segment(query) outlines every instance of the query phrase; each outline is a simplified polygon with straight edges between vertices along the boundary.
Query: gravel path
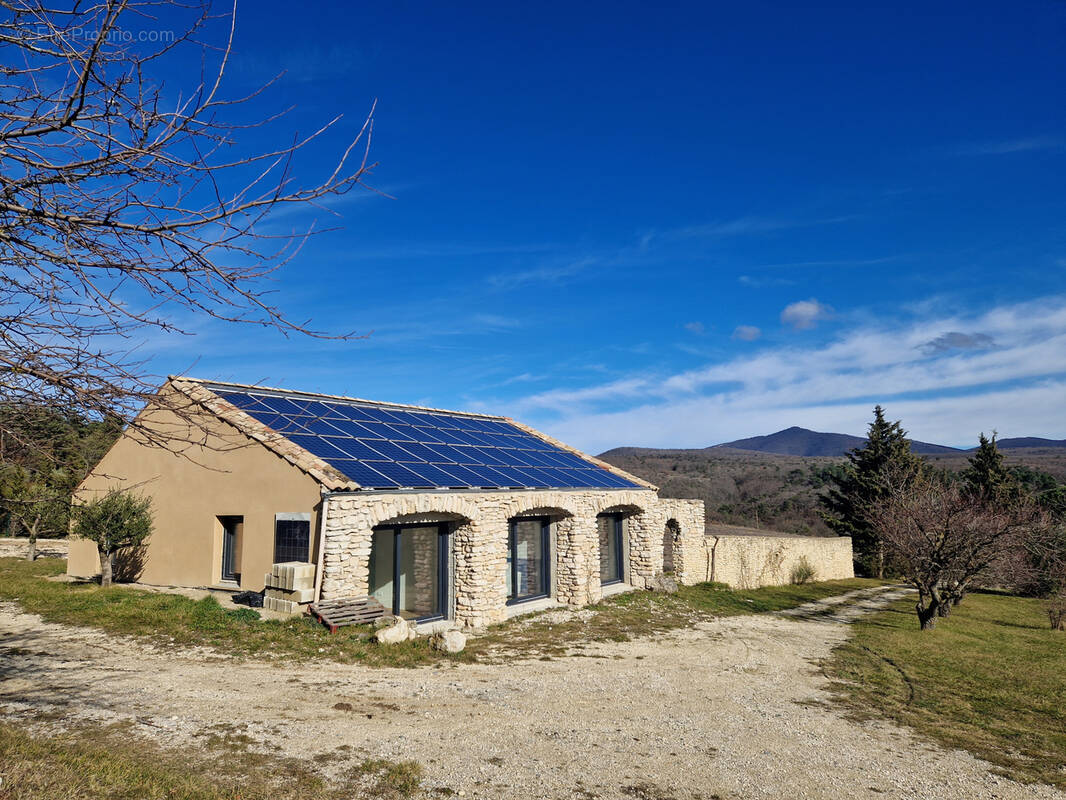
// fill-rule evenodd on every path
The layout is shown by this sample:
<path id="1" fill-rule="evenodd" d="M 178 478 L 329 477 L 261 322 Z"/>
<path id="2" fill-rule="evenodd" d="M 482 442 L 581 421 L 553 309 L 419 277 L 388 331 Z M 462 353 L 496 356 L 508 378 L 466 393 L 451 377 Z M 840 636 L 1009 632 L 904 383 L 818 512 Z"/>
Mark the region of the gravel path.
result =
<path id="1" fill-rule="evenodd" d="M 138 733 L 175 747 L 203 741 L 204 733 L 226 729 L 252 738 L 263 751 L 310 757 L 329 752 L 334 764 L 371 755 L 421 761 L 430 787 L 447 787 L 469 798 L 642 798 L 650 800 L 781 798 L 922 798 L 1066 798 L 1047 786 L 1025 786 L 991 774 L 989 765 L 965 753 L 941 749 L 890 723 L 853 723 L 827 705 L 827 680 L 815 665 L 848 634 L 847 621 L 900 595 L 899 590 L 875 591 L 811 604 L 783 614 L 720 618 L 664 638 L 588 647 L 588 656 L 497 665 L 449 666 L 413 670 L 377 669 L 328 663 L 297 667 L 238 662 L 202 651 L 175 653 L 81 629 L 48 624 L 10 604 L 0 604 L 0 709 L 28 718 L 56 710 L 69 718 L 102 722 L 136 719 Z"/>

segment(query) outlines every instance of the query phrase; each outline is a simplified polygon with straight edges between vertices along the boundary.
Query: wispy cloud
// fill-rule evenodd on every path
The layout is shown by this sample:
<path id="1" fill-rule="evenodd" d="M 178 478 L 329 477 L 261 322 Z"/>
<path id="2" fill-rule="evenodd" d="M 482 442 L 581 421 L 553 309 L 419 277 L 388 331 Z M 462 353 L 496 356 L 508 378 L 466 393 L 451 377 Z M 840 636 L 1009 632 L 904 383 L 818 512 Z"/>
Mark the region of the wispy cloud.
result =
<path id="1" fill-rule="evenodd" d="M 862 433 L 874 403 L 881 402 L 918 438 L 958 445 L 971 442 L 979 431 L 996 429 L 1005 435 L 1066 436 L 1066 421 L 1061 412 L 1066 390 L 1066 295 L 1042 301 L 998 307 L 977 315 L 934 317 L 893 324 L 884 321 L 857 325 L 823 346 L 805 348 L 792 345 L 761 350 L 756 354 L 669 375 L 648 371 L 617 378 L 607 383 L 535 393 L 515 403 L 513 412 L 576 444 L 595 450 L 626 444 L 653 446 L 702 446 L 747 435 L 766 433 L 794 424 L 825 430 Z M 997 344 L 983 349 L 953 347 L 929 355 L 922 348 L 950 331 L 977 330 Z"/>
<path id="2" fill-rule="evenodd" d="M 953 154 L 960 156 L 1006 155 L 1025 152 L 1066 149 L 1066 138 L 1055 136 L 1036 136 L 1032 137 L 977 142 L 960 145 L 952 150 Z"/>
<path id="3" fill-rule="evenodd" d="M 739 284 L 752 288 L 758 289 L 772 287 L 793 285 L 796 283 L 794 280 L 777 277 L 755 277 L 748 275 L 740 275 L 737 280 Z"/>
<path id="4" fill-rule="evenodd" d="M 585 257 L 562 263 L 547 264 L 530 269 L 496 273 L 488 277 L 488 283 L 493 287 L 499 289 L 512 289 L 531 284 L 558 284 L 575 278 L 581 275 L 598 263 L 598 259 L 594 257 Z"/>
<path id="5" fill-rule="evenodd" d="M 829 306 L 821 303 L 815 298 L 791 303 L 782 310 L 780 317 L 782 323 L 791 327 L 796 330 L 807 330 L 815 327 L 818 322 L 829 318 L 834 310 Z"/>
<path id="6" fill-rule="evenodd" d="M 687 322 L 683 327 L 686 331 L 698 335 L 703 335 L 705 332 L 705 327 L 703 323 L 698 321 Z"/>
<path id="7" fill-rule="evenodd" d="M 762 332 L 759 327 L 748 325 L 739 325 L 733 330 L 732 338 L 743 341 L 755 341 L 761 337 Z"/>
<path id="8" fill-rule="evenodd" d="M 662 231 L 654 231 L 646 233 L 640 239 L 641 248 L 646 249 L 657 241 L 678 241 L 692 239 L 708 239 L 747 236 L 778 232 L 785 230 L 836 224 L 856 219 L 855 215 L 840 215 L 830 217 L 818 218 L 747 216 L 678 227 Z"/>

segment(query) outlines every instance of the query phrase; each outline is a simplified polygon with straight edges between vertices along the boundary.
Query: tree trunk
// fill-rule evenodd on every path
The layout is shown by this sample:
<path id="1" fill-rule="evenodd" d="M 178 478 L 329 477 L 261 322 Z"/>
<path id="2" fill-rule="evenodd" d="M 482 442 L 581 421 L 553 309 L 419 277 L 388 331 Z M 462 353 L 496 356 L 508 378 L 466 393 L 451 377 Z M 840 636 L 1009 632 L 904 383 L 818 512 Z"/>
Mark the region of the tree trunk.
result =
<path id="1" fill-rule="evenodd" d="M 36 545 L 37 539 L 37 533 L 41 518 L 39 514 L 29 529 L 29 536 L 26 555 L 25 557 L 27 561 L 34 561 L 37 555 L 37 549 Z"/>
<path id="2" fill-rule="evenodd" d="M 877 548 L 877 579 L 883 579 L 884 577 L 885 549 L 883 541 L 879 541 Z"/>
<path id="3" fill-rule="evenodd" d="M 923 607 L 920 602 L 916 607 L 917 614 L 919 621 L 921 630 L 930 630 L 934 629 L 938 618 L 937 611 L 938 605 L 932 602 L 928 605 Z"/>
<path id="4" fill-rule="evenodd" d="M 101 582 L 101 587 L 108 587 L 112 585 L 112 562 L 113 558 L 111 553 L 105 553 L 100 550 Z"/>
<path id="5" fill-rule="evenodd" d="M 953 597 L 951 602 L 952 606 L 958 606 L 962 602 L 965 592 L 961 592 Z"/>
<path id="6" fill-rule="evenodd" d="M 953 601 L 943 601 L 936 605 L 936 613 L 938 617 L 944 618 L 950 615 L 953 605 Z"/>

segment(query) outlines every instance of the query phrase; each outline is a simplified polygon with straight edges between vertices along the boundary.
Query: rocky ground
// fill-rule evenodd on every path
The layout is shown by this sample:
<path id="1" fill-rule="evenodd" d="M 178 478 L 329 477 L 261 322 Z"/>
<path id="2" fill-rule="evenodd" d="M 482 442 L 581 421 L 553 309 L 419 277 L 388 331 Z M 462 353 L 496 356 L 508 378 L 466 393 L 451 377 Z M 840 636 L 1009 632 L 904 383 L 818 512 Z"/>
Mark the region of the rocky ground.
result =
<path id="1" fill-rule="evenodd" d="M 10 604 L 0 604 L 0 706 L 7 718 L 130 723 L 137 734 L 174 747 L 206 746 L 211 736 L 235 739 L 266 752 L 314 758 L 328 771 L 368 756 L 417 760 L 425 766 L 426 784 L 476 798 L 737 798 L 926 798 L 1063 798 L 1050 787 L 1021 785 L 991 773 L 989 765 L 963 752 L 943 750 L 890 723 L 851 721 L 831 706 L 819 660 L 848 635 L 847 622 L 899 593 L 873 590 L 812 604 L 784 614 L 721 618 L 663 638 L 588 647 L 583 656 L 487 665 L 446 666 L 411 670 L 379 669 L 329 663 L 291 666 L 234 660 L 204 651 L 176 652 L 86 630 L 48 624 Z"/>

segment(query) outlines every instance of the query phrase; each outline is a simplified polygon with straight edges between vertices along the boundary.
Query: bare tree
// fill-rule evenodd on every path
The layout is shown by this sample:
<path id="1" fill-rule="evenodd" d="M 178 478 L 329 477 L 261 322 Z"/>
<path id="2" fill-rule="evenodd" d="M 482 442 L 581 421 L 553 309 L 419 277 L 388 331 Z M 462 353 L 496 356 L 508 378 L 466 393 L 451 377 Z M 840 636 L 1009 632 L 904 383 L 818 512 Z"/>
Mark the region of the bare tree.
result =
<path id="1" fill-rule="evenodd" d="M 886 495 L 872 508 L 869 519 L 881 537 L 892 562 L 920 593 L 916 611 L 922 630 L 934 628 L 938 616 L 948 616 L 951 608 L 976 581 L 987 575 L 1000 558 L 1015 545 L 1015 538 L 1035 522 L 1034 512 L 1025 505 L 1005 506 L 982 502 L 957 484 L 924 468 L 896 472 L 888 478 Z"/>
<path id="2" fill-rule="evenodd" d="M 307 135 L 294 137 L 265 152 L 242 152 L 241 135 L 274 123 L 284 112 L 247 122 L 247 102 L 270 84 L 244 97 L 227 96 L 222 85 L 231 57 L 236 8 L 219 18 L 205 4 L 184 5 L 147 0 L 104 0 L 50 8 L 32 0 L 0 0 L 0 225 L 0 397 L 6 401 L 42 403 L 99 418 L 113 414 L 136 426 L 135 416 L 160 383 L 136 348 L 151 332 L 187 333 L 186 319 L 199 317 L 271 327 L 285 334 L 326 335 L 288 317 L 270 301 L 264 282 L 275 269 L 292 259 L 313 227 L 281 235 L 265 231 L 264 224 L 280 208 L 316 206 L 322 198 L 343 194 L 361 185 L 372 166 L 367 160 L 373 118 L 362 121 L 329 170 L 308 186 L 295 181 L 294 159 L 342 123 L 339 115 Z M 163 84 L 161 58 L 189 49 L 200 67 L 182 92 Z M 157 11 L 173 17 L 177 9 L 189 18 L 181 31 L 162 30 Z M 197 39 L 219 24 L 228 27 L 228 37 L 213 47 Z M 169 447 L 169 434 L 143 430 L 148 441 Z M 187 400 L 170 398 L 182 414 Z"/>

